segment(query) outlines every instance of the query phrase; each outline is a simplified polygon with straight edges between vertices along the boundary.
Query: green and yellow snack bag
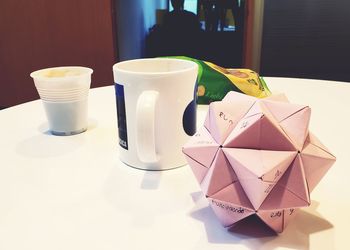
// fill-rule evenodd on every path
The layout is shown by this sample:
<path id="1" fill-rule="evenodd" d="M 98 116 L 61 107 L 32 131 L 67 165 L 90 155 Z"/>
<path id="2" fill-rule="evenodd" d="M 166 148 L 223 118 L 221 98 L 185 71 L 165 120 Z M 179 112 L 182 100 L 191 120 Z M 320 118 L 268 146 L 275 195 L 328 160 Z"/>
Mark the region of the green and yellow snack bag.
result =
<path id="1" fill-rule="evenodd" d="M 197 95 L 198 97 L 197 104 L 207 104 L 213 101 L 221 101 L 228 91 L 234 91 L 260 98 L 268 97 L 271 93 L 263 79 L 255 72 L 249 69 L 227 69 L 219 66 L 212 63 L 187 57 L 183 56 L 176 56 L 175 58 L 190 60 L 195 62 L 199 65 L 198 78 L 198 88 Z"/>

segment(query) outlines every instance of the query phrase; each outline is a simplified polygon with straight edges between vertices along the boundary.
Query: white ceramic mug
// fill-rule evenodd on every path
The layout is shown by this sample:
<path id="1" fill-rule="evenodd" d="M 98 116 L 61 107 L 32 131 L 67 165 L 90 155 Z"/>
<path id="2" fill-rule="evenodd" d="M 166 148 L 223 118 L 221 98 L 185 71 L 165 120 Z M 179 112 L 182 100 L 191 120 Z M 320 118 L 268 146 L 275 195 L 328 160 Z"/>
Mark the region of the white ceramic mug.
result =
<path id="1" fill-rule="evenodd" d="M 179 167 L 186 164 L 182 151 L 182 147 L 195 132 L 196 128 L 196 92 L 198 68 L 197 64 L 191 61 L 171 58 L 153 58 L 151 59 L 141 59 L 119 62 L 113 66 L 113 70 L 116 94 L 119 138 L 119 158 L 126 164 L 136 168 L 152 170 L 161 170 Z"/>

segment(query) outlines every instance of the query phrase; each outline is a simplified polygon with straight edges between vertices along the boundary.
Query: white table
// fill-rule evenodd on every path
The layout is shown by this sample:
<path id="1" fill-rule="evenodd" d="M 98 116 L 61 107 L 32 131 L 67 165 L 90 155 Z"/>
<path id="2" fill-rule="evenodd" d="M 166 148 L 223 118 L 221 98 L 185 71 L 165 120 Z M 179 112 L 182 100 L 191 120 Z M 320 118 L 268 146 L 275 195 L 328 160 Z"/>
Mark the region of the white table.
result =
<path id="1" fill-rule="evenodd" d="M 40 101 L 35 101 L 0 111 L 0 250 L 43 250 L 140 249 L 144 250 L 231 249 L 349 249 L 350 201 L 350 153 L 349 149 L 350 135 L 349 131 L 350 83 L 282 78 L 265 78 L 272 91 L 286 92 L 292 102 L 307 104 L 312 108 L 311 129 L 338 158 L 335 164 L 311 195 L 313 205 L 300 211 L 287 228 L 284 233 L 277 237 L 260 225 L 253 230 L 243 226 L 230 232 L 221 226 L 200 192 L 200 188 L 188 166 L 173 170 L 160 172 L 148 172 L 131 168 L 121 163 L 118 159 L 115 101 L 113 86 L 91 90 L 89 113 L 89 131 L 75 136 L 63 137 L 52 136 L 48 133 L 45 115 Z M 204 118 L 206 107 L 202 106 L 199 110 L 200 120 Z"/>

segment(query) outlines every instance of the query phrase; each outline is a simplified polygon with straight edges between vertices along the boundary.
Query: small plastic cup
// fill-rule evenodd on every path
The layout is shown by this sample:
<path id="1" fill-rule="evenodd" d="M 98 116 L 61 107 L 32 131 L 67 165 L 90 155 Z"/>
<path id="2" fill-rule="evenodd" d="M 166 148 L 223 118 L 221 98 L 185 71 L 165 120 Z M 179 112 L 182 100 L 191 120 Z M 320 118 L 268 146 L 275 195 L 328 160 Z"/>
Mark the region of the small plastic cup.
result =
<path id="1" fill-rule="evenodd" d="M 93 70 L 89 68 L 76 66 L 67 66 L 65 67 L 58 67 L 43 69 L 35 71 L 30 74 L 34 81 L 35 85 L 43 104 L 49 124 L 49 128 L 52 134 L 57 135 L 72 135 L 81 133 L 87 130 L 88 97 L 91 81 L 91 75 Z"/>

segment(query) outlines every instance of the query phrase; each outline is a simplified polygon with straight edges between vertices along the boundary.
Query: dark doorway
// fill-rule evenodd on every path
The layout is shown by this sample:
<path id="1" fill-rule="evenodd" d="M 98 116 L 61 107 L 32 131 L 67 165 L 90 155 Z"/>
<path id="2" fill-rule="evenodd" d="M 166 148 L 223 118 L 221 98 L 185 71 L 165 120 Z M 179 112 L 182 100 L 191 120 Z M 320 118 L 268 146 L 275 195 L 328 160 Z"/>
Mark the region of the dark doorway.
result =
<path id="1" fill-rule="evenodd" d="M 242 67 L 243 47 L 243 39 L 245 4 L 245 0 L 185 0 L 182 8 L 183 16 L 191 15 L 195 15 L 198 25 L 198 29 L 189 30 L 190 25 L 185 23 L 180 20 L 175 22 L 178 25 L 167 25 L 167 16 L 176 15 L 175 11 L 172 4 L 177 0 L 169 0 L 169 4 L 168 13 L 166 13 L 162 23 L 154 25 L 150 30 L 146 38 L 146 57 L 169 56 L 177 55 L 178 56 L 188 56 L 203 60 L 212 62 L 221 66 L 235 68 Z"/>

